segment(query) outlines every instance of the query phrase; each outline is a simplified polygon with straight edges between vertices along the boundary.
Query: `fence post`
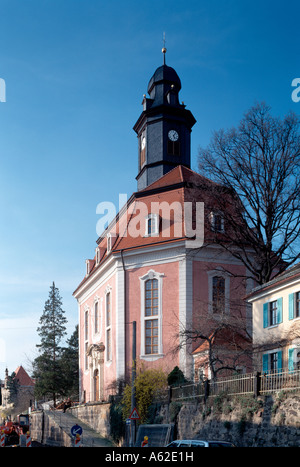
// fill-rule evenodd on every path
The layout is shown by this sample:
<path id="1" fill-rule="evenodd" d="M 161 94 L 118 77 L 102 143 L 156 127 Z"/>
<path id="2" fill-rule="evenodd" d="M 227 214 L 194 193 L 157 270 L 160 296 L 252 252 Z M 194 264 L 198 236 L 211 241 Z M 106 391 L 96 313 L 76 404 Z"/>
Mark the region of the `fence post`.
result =
<path id="1" fill-rule="evenodd" d="M 208 379 L 207 378 L 204 382 L 204 401 L 206 404 L 206 401 L 209 396 L 210 384 Z"/>
<path id="2" fill-rule="evenodd" d="M 260 395 L 261 379 L 261 374 L 260 372 L 256 372 L 254 379 L 254 396 L 257 397 Z"/>

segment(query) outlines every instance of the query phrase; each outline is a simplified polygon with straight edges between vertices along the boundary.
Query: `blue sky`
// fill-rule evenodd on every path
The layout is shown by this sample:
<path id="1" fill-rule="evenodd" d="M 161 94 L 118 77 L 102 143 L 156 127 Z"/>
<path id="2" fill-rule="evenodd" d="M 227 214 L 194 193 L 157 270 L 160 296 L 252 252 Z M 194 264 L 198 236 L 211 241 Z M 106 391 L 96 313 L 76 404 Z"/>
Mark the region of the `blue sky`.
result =
<path id="1" fill-rule="evenodd" d="M 181 98 L 197 119 L 192 135 L 192 168 L 197 169 L 197 152 L 199 145 L 207 146 L 213 130 L 238 124 L 244 113 L 255 103 L 264 101 L 271 106 L 275 115 L 284 116 L 290 109 L 299 114 L 300 105 L 291 101 L 292 80 L 300 76 L 299 22 L 300 5 L 298 1 L 242 0 L 175 0 L 169 1 L 117 0 L 0 0 L 0 77 L 6 82 L 6 102 L 0 102 L 0 205 L 1 211 L 0 244 L 0 379 L 7 365 L 10 373 L 21 364 L 30 371 L 29 361 L 36 356 L 35 345 L 40 342 L 36 330 L 52 281 L 59 287 L 68 321 L 68 336 L 74 331 L 77 320 L 77 303 L 71 295 L 85 273 L 85 259 L 93 257 L 96 244 L 97 204 L 104 201 L 118 202 L 118 193 L 127 193 L 128 197 L 136 190 L 137 158 L 137 138 L 132 128 L 142 110 L 141 103 L 149 81 L 156 68 L 162 64 L 162 35 L 166 32 L 167 64 L 175 68 L 182 81 Z"/>

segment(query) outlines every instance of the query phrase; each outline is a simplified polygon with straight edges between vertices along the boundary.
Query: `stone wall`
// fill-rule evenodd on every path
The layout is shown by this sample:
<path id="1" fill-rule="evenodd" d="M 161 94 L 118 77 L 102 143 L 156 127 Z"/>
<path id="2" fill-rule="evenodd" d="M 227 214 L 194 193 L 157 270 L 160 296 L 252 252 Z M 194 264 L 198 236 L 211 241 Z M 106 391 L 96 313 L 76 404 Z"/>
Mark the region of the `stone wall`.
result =
<path id="1" fill-rule="evenodd" d="M 109 419 L 110 403 L 102 403 L 97 403 L 86 404 L 69 409 L 73 416 L 79 419 L 90 426 L 93 429 L 104 437 L 110 437 L 110 423 Z"/>
<path id="2" fill-rule="evenodd" d="M 55 420 L 50 417 L 48 417 L 46 413 L 41 411 L 42 412 L 33 412 L 30 417 L 30 425 L 31 439 L 40 443 L 50 446 L 57 446 L 72 447 L 72 440 L 70 435 L 63 431 L 59 424 L 55 422 Z"/>
<path id="3" fill-rule="evenodd" d="M 168 404 L 157 404 L 153 407 L 151 423 L 175 423 L 175 439 L 193 438 L 204 439 L 220 439 L 233 442 L 237 447 L 300 447 L 300 394 L 282 393 L 275 395 L 255 398 L 251 396 L 241 396 L 229 397 L 225 395 L 213 398 L 209 398 L 205 405 L 204 401 L 190 402 L 172 402 Z M 31 435 L 33 439 L 46 444 L 71 446 L 71 438 L 62 432 L 52 419 L 47 417 L 41 412 L 34 412 L 31 417 Z M 110 423 L 109 419 L 110 403 L 95 403 L 80 406 L 69 409 L 75 417 L 87 424 L 104 437 L 110 437 Z M 42 431 L 44 435 L 42 440 Z"/>
<path id="4" fill-rule="evenodd" d="M 64 432 L 59 423 L 59 411 L 58 413 L 57 424 L 52 417 L 47 417 L 47 413 L 41 411 L 39 412 L 32 412 L 30 419 L 31 438 L 41 443 L 53 446 L 63 446 L 68 447 L 72 446 L 72 439 L 70 435 Z M 110 437 L 110 428 L 109 417 L 110 403 L 95 403 L 74 407 L 67 411 L 72 413 L 72 415 L 88 425 L 93 429 L 104 437 Z"/>
<path id="5" fill-rule="evenodd" d="M 174 403 L 160 407 L 155 414 L 161 423 L 175 423 L 175 438 L 181 439 L 186 438 L 220 439 L 233 442 L 237 447 L 300 447 L 300 396 L 281 393 L 277 395 L 255 398 L 250 396 L 222 397 L 210 398 L 206 404 L 202 402 Z"/>

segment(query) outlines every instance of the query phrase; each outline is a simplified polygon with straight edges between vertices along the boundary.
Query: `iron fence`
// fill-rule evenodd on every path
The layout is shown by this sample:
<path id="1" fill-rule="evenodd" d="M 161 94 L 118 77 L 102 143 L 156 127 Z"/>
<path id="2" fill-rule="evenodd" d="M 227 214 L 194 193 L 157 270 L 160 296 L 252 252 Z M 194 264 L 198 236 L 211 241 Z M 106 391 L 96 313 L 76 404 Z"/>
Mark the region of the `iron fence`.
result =
<path id="1" fill-rule="evenodd" d="M 285 391 L 300 390 L 300 370 L 290 370 L 288 371 L 274 372 L 270 372 L 260 375 L 260 386 L 259 390 L 261 394 L 264 394 L 281 391 Z"/>
<path id="2" fill-rule="evenodd" d="M 211 396 L 215 396 L 221 393 L 225 393 L 228 395 L 237 395 L 254 394 L 257 380 L 257 373 L 249 373 L 247 374 L 243 374 L 235 375 L 231 377 L 223 377 L 216 380 L 210 382 L 209 395 Z"/>
<path id="3" fill-rule="evenodd" d="M 271 372 L 263 374 L 258 372 L 254 373 L 241 374 L 228 377 L 221 377 L 214 380 L 206 380 L 202 382 L 185 384 L 177 387 L 173 387 L 166 391 L 161 400 L 177 401 L 190 400 L 203 397 L 214 397 L 224 393 L 229 396 L 234 395 L 252 395 L 257 396 L 261 394 L 269 394 L 275 392 L 283 391 L 300 390 L 300 370 Z M 161 396 L 157 395 L 156 400 Z"/>

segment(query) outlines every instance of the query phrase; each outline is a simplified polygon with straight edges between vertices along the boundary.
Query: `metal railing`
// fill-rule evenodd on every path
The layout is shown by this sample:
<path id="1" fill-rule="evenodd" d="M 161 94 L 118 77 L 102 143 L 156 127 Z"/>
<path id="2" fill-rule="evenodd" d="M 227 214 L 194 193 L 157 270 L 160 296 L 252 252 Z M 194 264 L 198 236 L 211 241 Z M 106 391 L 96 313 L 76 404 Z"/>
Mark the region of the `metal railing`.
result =
<path id="1" fill-rule="evenodd" d="M 214 397 L 224 393 L 229 396 L 238 395 L 252 395 L 257 396 L 261 394 L 270 394 L 274 392 L 285 391 L 300 390 L 300 370 L 289 370 L 291 371 L 270 372 L 263 374 L 258 372 L 254 373 L 241 374 L 228 377 L 221 377 L 214 380 L 206 380 L 202 382 L 184 384 L 177 387 L 172 387 L 165 391 L 163 397 L 161 397 L 162 401 L 177 401 L 190 400 L 201 397 Z M 156 395 L 155 400 L 158 401 L 162 391 Z"/>
<path id="2" fill-rule="evenodd" d="M 261 394 L 264 394 L 281 391 L 285 391 L 300 390 L 300 370 L 288 370 L 290 371 L 270 372 L 260 375 L 260 386 L 259 390 Z"/>

